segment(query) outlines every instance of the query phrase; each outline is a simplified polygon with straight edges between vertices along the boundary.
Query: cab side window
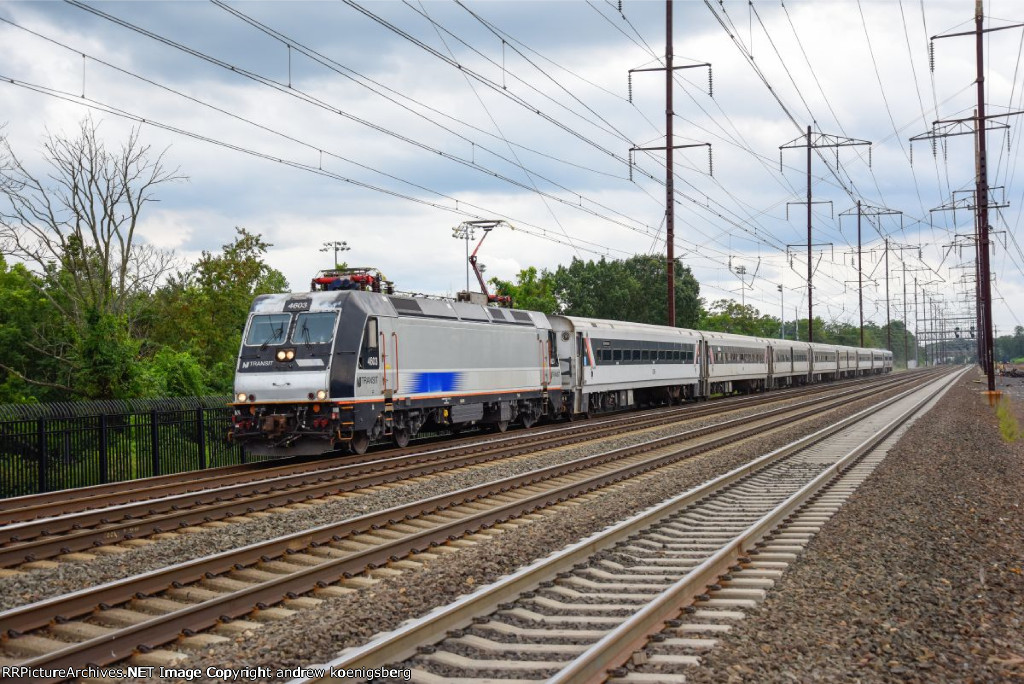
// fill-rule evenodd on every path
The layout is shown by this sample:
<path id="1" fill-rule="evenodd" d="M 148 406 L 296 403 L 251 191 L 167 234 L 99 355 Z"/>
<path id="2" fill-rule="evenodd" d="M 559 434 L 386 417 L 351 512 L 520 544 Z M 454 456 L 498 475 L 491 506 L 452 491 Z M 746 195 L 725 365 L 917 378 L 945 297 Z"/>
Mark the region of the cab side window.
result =
<path id="1" fill-rule="evenodd" d="M 370 317 L 367 321 L 361 346 L 359 360 L 359 367 L 375 369 L 379 367 L 379 347 L 378 320 L 374 317 Z"/>

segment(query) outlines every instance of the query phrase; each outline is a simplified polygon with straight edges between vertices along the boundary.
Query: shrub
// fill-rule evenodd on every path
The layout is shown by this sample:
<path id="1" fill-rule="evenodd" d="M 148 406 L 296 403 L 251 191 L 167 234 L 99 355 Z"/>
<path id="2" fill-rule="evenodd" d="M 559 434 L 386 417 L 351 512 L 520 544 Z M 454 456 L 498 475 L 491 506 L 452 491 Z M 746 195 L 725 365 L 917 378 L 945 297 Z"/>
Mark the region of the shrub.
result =
<path id="1" fill-rule="evenodd" d="M 1021 438 L 1021 430 L 1018 422 L 1013 412 L 1009 399 L 1003 396 L 999 401 L 996 407 L 996 412 L 999 422 L 999 430 L 1005 442 L 1013 442 Z"/>

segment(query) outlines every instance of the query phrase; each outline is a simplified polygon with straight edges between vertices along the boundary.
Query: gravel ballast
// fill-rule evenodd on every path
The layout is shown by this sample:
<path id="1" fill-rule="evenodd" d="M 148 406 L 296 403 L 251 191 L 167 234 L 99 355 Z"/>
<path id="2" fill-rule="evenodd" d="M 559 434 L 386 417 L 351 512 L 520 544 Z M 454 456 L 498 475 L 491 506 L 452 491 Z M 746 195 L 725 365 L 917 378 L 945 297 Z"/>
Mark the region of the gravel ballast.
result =
<path id="1" fill-rule="evenodd" d="M 970 371 L 930 412 L 914 423 L 871 477 L 851 497 L 779 581 L 759 609 L 740 624 L 704 657 L 704 666 L 687 673 L 689 682 L 911 681 L 1004 682 L 1024 679 L 1024 440 L 1008 443 L 1001 438 L 995 413 L 981 396 L 976 372 Z M 1024 399 L 1011 398 L 1018 420 L 1024 421 Z"/>
<path id="2" fill-rule="evenodd" d="M 170 536 L 149 545 L 133 548 L 122 546 L 122 552 L 85 561 L 62 561 L 55 567 L 0 578 L 0 611 L 91 587 L 96 585 L 288 534 L 382 510 L 594 454 L 722 421 L 723 417 L 708 417 L 681 424 L 672 424 L 598 441 L 587 441 L 556 449 L 546 450 L 515 459 L 503 459 L 470 467 L 457 473 L 446 473 L 417 482 L 366 492 L 340 500 L 334 500 L 305 509 L 286 512 L 268 512 L 222 528 L 204 528 L 194 533 Z M 764 407 L 751 407 L 729 414 L 728 419 L 752 415 L 764 411 Z M 792 404 L 805 398 L 784 400 L 780 405 Z"/>
<path id="3" fill-rule="evenodd" d="M 760 436 L 755 445 L 749 441 L 694 458 L 607 490 L 586 505 L 563 508 L 559 513 L 494 537 L 489 543 L 463 548 L 427 564 L 425 569 L 382 579 L 377 585 L 346 597 L 334 599 L 286 620 L 273 622 L 247 635 L 237 637 L 234 644 L 225 644 L 193 655 L 182 667 L 205 669 L 209 667 L 251 667 L 290 668 L 332 660 L 342 649 L 364 643 L 374 634 L 392 629 L 408 618 L 422 615 L 434 606 L 443 605 L 487 582 L 491 582 L 542 556 L 558 550 L 579 539 L 746 462 L 757 455 L 786 444 L 797 437 L 820 429 L 871 404 L 876 398 L 853 402 L 831 413 L 793 428 Z"/>
<path id="4" fill-rule="evenodd" d="M 770 593 L 768 600 L 704 657 L 707 666 L 686 672 L 692 681 L 1001 681 L 1024 677 L 1024 584 L 1022 580 L 1024 525 L 1024 441 L 1006 445 L 999 436 L 995 414 L 980 397 L 973 370 L 931 411 L 911 427 L 878 470 L 826 526 Z M 586 504 L 572 507 L 432 561 L 424 569 L 382 579 L 377 585 L 237 636 L 233 642 L 194 653 L 182 668 L 293 667 L 328 661 L 346 647 L 363 643 L 376 632 L 387 630 L 578 539 L 776 447 L 861 409 L 864 402 L 856 402 L 798 429 L 764 435 L 756 443 L 729 447 L 613 488 Z M 330 515 L 351 515 L 352 504 L 367 505 L 372 497 L 360 497 L 300 512 L 264 518 L 240 534 L 269 531 Z M 129 554 L 146 565 L 205 539 L 227 544 L 227 527 L 146 548 Z M 1024 401 L 1017 399 L 1017 416 L 1024 424 Z"/>
<path id="5" fill-rule="evenodd" d="M 364 643 L 374 634 L 393 629 L 409 618 L 423 614 L 432 607 L 452 601 L 480 585 L 492 582 L 537 558 L 552 553 L 642 509 L 669 498 L 762 454 L 865 408 L 872 398 L 848 403 L 842 409 L 790 429 L 764 434 L 755 442 L 746 442 L 686 461 L 669 468 L 637 478 L 607 490 L 586 505 L 570 507 L 495 537 L 493 541 L 442 555 L 422 569 L 384 578 L 376 586 L 342 598 L 330 599 L 323 604 L 236 638 L 234 642 L 191 654 L 184 667 L 199 669 L 241 667 L 293 668 L 328 661 L 344 648 Z"/>

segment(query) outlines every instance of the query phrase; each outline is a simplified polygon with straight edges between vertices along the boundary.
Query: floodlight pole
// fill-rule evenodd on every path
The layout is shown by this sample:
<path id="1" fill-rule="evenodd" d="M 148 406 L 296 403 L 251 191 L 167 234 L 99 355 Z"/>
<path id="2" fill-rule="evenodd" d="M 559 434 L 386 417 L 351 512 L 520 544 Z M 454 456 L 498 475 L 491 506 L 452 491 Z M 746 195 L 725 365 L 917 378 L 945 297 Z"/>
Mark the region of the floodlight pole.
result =
<path id="1" fill-rule="evenodd" d="M 452 237 L 456 239 L 460 239 L 465 241 L 466 259 L 465 265 L 466 271 L 466 287 L 465 292 L 469 293 L 469 269 L 470 265 L 469 258 L 469 242 L 475 235 L 475 226 L 470 222 L 465 222 L 452 229 Z"/>
<path id="2" fill-rule="evenodd" d="M 334 260 L 332 268 L 338 268 L 338 253 L 352 249 L 348 246 L 346 241 L 336 241 L 325 241 L 319 251 L 323 252 L 327 252 L 333 249 L 334 255 Z"/>

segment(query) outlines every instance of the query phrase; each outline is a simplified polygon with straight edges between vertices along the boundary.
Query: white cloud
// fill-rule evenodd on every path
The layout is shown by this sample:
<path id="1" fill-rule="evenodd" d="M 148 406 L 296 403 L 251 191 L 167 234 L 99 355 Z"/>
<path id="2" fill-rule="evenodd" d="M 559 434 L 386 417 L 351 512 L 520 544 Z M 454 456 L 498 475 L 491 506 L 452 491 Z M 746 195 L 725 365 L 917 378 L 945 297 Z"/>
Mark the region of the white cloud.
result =
<path id="1" fill-rule="evenodd" d="M 626 22 L 608 5 L 580 3 L 476 3 L 467 5 L 510 37 L 506 44 L 458 6 L 427 3 L 421 7 L 480 53 L 437 31 L 402 2 L 378 2 L 366 6 L 428 45 L 499 84 L 497 93 L 342 4 L 268 2 L 235 7 L 358 73 L 423 103 L 401 108 L 293 50 L 289 75 L 288 48 L 212 5 L 95 3 L 99 8 L 284 84 L 283 94 L 64 4 L 3 4 L 5 16 L 73 48 L 64 50 L 9 26 L 0 26 L 0 75 L 81 94 L 83 51 L 265 126 L 261 129 L 86 60 L 86 96 L 151 120 L 269 157 L 262 158 L 146 125 L 142 136 L 191 180 L 164 188 L 140 229 L 146 240 L 189 258 L 232 241 L 236 225 L 261 233 L 274 245 L 267 258 L 299 290 L 331 257 L 318 251 L 325 240 L 348 240 L 347 262 L 379 267 L 404 290 L 446 293 L 465 285 L 465 245 L 451 238 L 451 227 L 472 215 L 509 218 L 521 231 L 496 230 L 480 252 L 489 277 L 511 278 L 528 265 L 551 269 L 575 256 L 594 258 L 584 246 L 615 257 L 661 249 L 664 213 L 663 152 L 637 153 L 632 183 L 623 160 L 631 145 L 664 145 L 663 73 L 634 73 L 632 105 L 624 100 L 628 69 L 653 65 L 664 50 L 663 3 L 625 3 Z M 947 254 L 953 217 L 931 210 L 974 181 L 971 136 L 949 138 L 934 158 L 928 141 L 914 143 L 914 167 L 908 162 L 909 139 L 940 117 L 969 116 L 975 101 L 972 38 L 936 40 L 936 73 L 928 71 L 928 36 L 971 28 L 970 5 L 944 0 L 917 6 L 839 1 L 772 5 L 725 2 L 731 33 L 753 51 L 755 63 L 797 120 L 794 126 L 703 3 L 676 3 L 675 53 L 714 65 L 714 98 L 708 96 L 704 69 L 677 71 L 675 142 L 713 144 L 714 178 L 708 177 L 705 149 L 677 150 L 677 250 L 700 278 L 705 298 L 741 297 L 729 260 L 758 273 L 745 301 L 776 315 L 779 282 L 784 283 L 788 319 L 805 288 L 805 151 L 785 150 L 779 175 L 779 146 L 798 137 L 813 115 L 817 131 L 873 141 L 870 169 L 865 148 L 842 148 L 838 180 L 816 154 L 813 161 L 814 199 L 833 202 L 814 206 L 815 310 L 844 320 L 856 319 L 855 272 L 848 265 L 856 224 L 839 214 L 854 205 L 839 180 L 868 203 L 904 210 L 904 228 L 891 218 L 880 224 L 896 247 L 921 244 L 925 262 L 947 280 L 929 287 L 946 295 L 951 316 L 965 308 L 957 259 Z M 73 132 L 86 109 L 2 82 L 8 134 L 23 157 L 37 150 L 44 130 Z M 1021 109 L 1022 93 L 1017 73 L 1019 37 L 1009 31 L 986 38 L 990 109 Z M 1010 231 L 1020 230 L 1019 136 L 1013 131 L 1008 152 L 1002 134 L 990 133 L 992 185 L 1004 185 L 1011 207 L 1001 210 Z M 1023 258 L 1010 243 L 997 249 L 997 283 L 1008 303 L 1024 288 Z M 112 144 L 132 125 L 111 115 L 95 114 Z M 876 229 L 866 224 L 863 239 L 875 267 L 883 245 Z M 901 262 L 890 252 L 892 300 L 902 304 Z M 994 16 L 1013 16 L 1014 3 L 992 0 L 985 9 Z M 1008 306 L 996 303 L 994 319 L 1002 329 L 1015 324 Z M 872 284 L 865 293 L 873 317 L 885 295 Z M 324 101 L 326 110 L 291 96 L 301 90 Z M 565 200 L 544 199 L 493 174 Z M 483 165 L 483 171 L 451 161 L 433 150 Z M 914 250 L 903 250 L 914 269 L 922 267 Z M 373 125 L 358 124 L 329 108 L 350 113 Z M 320 167 L 355 184 L 316 174 Z M 835 150 L 822 151 L 834 168 Z M 523 97 L 525 108 L 503 96 Z"/>

